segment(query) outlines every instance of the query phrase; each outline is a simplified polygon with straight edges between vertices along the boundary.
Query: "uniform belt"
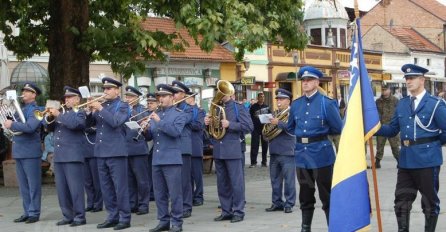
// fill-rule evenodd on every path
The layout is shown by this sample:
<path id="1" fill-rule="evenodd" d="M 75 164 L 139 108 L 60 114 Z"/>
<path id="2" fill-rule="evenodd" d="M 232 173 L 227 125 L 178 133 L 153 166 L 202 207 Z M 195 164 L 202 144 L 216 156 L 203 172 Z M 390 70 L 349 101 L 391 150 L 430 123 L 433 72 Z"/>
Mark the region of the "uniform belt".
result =
<path id="1" fill-rule="evenodd" d="M 296 137 L 296 142 L 298 143 L 302 143 L 304 144 L 316 142 L 326 140 L 329 138 L 325 135 L 324 136 L 312 137 Z"/>
<path id="2" fill-rule="evenodd" d="M 439 137 L 437 136 L 433 136 L 435 137 L 430 137 L 420 138 L 416 140 L 402 140 L 402 141 L 403 146 L 407 146 L 406 147 L 414 145 L 423 144 L 433 142 L 439 140 Z"/>

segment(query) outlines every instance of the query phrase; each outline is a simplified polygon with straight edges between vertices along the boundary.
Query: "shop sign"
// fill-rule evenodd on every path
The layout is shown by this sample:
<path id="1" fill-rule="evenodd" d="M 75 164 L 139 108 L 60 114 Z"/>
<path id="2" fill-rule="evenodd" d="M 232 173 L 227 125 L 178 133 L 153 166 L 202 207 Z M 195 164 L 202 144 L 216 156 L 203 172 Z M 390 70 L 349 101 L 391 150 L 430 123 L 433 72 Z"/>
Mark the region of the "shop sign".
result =
<path id="1" fill-rule="evenodd" d="M 264 87 L 267 88 L 275 88 L 276 87 L 276 83 L 274 82 L 266 82 Z"/>
<path id="2" fill-rule="evenodd" d="M 242 85 L 254 85 L 255 81 L 255 76 L 244 76 L 246 77 L 242 77 L 241 82 Z"/>

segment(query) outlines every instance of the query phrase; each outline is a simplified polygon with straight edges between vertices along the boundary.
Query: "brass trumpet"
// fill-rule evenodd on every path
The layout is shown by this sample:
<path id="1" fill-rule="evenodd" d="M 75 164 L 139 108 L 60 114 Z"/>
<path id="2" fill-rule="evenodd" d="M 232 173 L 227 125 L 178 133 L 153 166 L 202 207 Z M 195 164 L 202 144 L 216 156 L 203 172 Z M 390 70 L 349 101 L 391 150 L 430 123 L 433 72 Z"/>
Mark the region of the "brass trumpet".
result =
<path id="1" fill-rule="evenodd" d="M 131 105 L 137 102 L 142 101 L 147 97 L 144 95 L 142 96 L 141 96 L 135 99 L 128 102 L 126 102 L 130 105 Z"/>
<path id="2" fill-rule="evenodd" d="M 84 103 L 73 107 L 73 111 L 77 113 L 80 109 L 82 109 L 86 107 L 88 107 L 88 105 L 94 102 L 100 101 L 101 100 L 107 96 L 107 94 L 105 94 L 101 96 L 93 99 Z"/>
<path id="3" fill-rule="evenodd" d="M 50 108 L 47 108 L 43 111 L 35 110 L 34 112 L 34 116 L 40 121 L 45 120 L 46 123 L 49 124 L 53 123 L 55 120 L 55 118 L 51 119 L 53 120 L 48 120 L 49 117 L 53 117 L 53 116 L 50 111 Z M 61 113 L 64 114 L 65 112 L 65 107 L 64 109 L 65 104 L 62 104 L 60 107 Z"/>

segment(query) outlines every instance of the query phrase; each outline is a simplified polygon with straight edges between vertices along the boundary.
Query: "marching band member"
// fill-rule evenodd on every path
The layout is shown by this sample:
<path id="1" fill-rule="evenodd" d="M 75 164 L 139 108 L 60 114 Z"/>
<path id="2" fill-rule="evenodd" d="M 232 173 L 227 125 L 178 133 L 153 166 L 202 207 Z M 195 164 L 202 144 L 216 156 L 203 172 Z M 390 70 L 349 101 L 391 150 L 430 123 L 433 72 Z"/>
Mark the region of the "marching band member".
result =
<path id="1" fill-rule="evenodd" d="M 83 132 L 86 124 L 86 114 L 82 109 L 75 113 L 72 108 L 80 103 L 80 93 L 78 90 L 65 85 L 64 90 L 65 107 L 66 107 L 65 113 L 61 113 L 57 108 L 49 108 L 50 113 L 56 120 L 48 126 L 54 126 L 54 158 L 55 180 L 59 203 L 63 215 L 63 219 L 55 224 L 59 226 L 70 224 L 71 227 L 86 225 L 85 211 L 84 190 L 84 154 L 77 149 L 82 146 L 84 138 Z"/>
<path id="2" fill-rule="evenodd" d="M 193 197 L 193 206 L 198 206 L 202 205 L 204 200 L 203 195 L 203 137 L 204 123 L 205 111 L 197 106 L 195 101 L 195 97 L 190 97 L 185 100 L 187 104 L 191 106 L 193 116 L 192 121 L 189 125 L 191 130 L 192 150 L 191 159 L 191 178 Z M 187 92 L 185 96 L 191 96 L 195 93 L 191 92 Z"/>
<path id="3" fill-rule="evenodd" d="M 176 91 L 173 87 L 165 84 L 161 84 L 157 86 L 157 94 L 159 97 L 160 107 L 158 111 L 152 113 L 150 117 L 150 123 L 147 129 L 147 137 L 150 141 L 152 138 L 154 143 L 153 152 L 152 175 L 153 180 L 155 197 L 157 208 L 157 217 L 160 222 L 156 227 L 150 230 L 150 232 L 168 231 L 175 232 L 182 231 L 183 217 L 182 176 L 182 152 L 181 147 L 185 145 L 181 143 L 181 135 L 186 123 L 186 118 L 179 108 L 173 106 L 173 96 Z M 169 200 L 170 199 L 171 210 L 169 213 Z"/>
<path id="4" fill-rule="evenodd" d="M 282 130 L 279 135 L 273 138 L 269 141 L 270 163 L 270 173 L 272 192 L 272 204 L 270 208 L 264 209 L 268 212 L 277 211 L 283 211 L 286 213 L 291 213 L 296 200 L 295 171 L 294 153 L 295 141 L 295 137 L 287 132 L 287 123 L 278 119 L 276 114 L 276 117 L 270 119 L 271 124 L 277 126 L 277 128 Z M 279 112 L 283 113 L 289 109 L 292 96 L 291 92 L 284 89 L 278 89 L 276 92 L 276 100 Z M 285 202 L 282 198 L 282 188 L 284 192 Z M 268 128 L 267 124 L 264 128 Z"/>
<path id="5" fill-rule="evenodd" d="M 323 76 L 322 72 L 315 68 L 310 66 L 304 66 L 299 71 L 298 76 L 302 83 L 302 87 L 304 95 L 292 102 L 288 122 L 288 131 L 292 131 L 296 137 L 295 153 L 296 165 L 296 173 L 300 189 L 299 197 L 302 213 L 302 232 L 306 232 L 311 231 L 311 227 L 314 210 L 315 198 L 315 183 L 317 184 L 322 205 L 328 223 L 333 166 L 335 159 L 335 153 L 332 142 L 327 138 L 328 134 L 340 134 L 343 124 L 338 110 L 337 102 L 323 95 L 318 91 L 319 79 Z"/>
<path id="6" fill-rule="evenodd" d="M 108 213 L 107 219 L 102 223 L 97 225 L 98 229 L 114 227 L 114 230 L 121 230 L 130 227 L 131 214 L 130 209 L 128 187 L 128 168 L 126 140 L 123 126 L 129 117 L 129 107 L 127 103 L 121 101 L 119 95 L 122 84 L 120 82 L 108 77 L 104 77 L 102 81 L 106 101 L 102 104 L 96 101 L 89 104 L 92 109 L 97 129 L 94 154 L 97 159 L 101 188 L 105 207 Z"/>
<path id="7" fill-rule="evenodd" d="M 443 162 L 441 145 L 439 135 L 440 137 L 441 130 L 446 131 L 446 123 L 444 123 L 446 116 L 446 106 L 443 101 L 429 94 L 425 89 L 425 79 L 424 75 L 429 70 L 413 64 L 405 64 L 401 69 L 404 73 L 407 89 L 411 95 L 401 99 L 398 104 L 394 115 L 389 124 L 383 125 L 376 135 L 390 137 L 394 137 L 399 133 L 402 140 L 398 163 L 398 168 L 397 181 L 395 193 L 395 204 L 394 208 L 398 224 L 398 231 L 409 231 L 410 212 L 418 191 L 421 193 L 422 210 L 425 215 L 425 232 L 431 232 L 435 231 L 436 226 L 440 209 L 440 201 L 438 196 L 440 167 Z"/>
<path id="8" fill-rule="evenodd" d="M 25 105 L 22 109 L 25 118 L 25 122 L 6 120 L 4 123 L 5 128 L 8 129 L 19 132 L 23 132 L 22 134 L 13 136 L 12 145 L 12 155 L 16 162 L 16 170 L 20 194 L 22 198 L 24 212 L 20 217 L 14 220 L 15 223 L 21 222 L 32 223 L 39 222 L 41 205 L 41 157 L 42 153 L 41 149 L 40 130 L 40 121 L 36 119 L 33 112 L 39 109 L 35 102 L 36 96 L 41 95 L 41 90 L 33 83 L 26 83 L 22 89 L 22 100 Z M 19 118 L 16 114 L 15 118 Z"/>
<path id="9" fill-rule="evenodd" d="M 221 100 L 226 115 L 226 119 L 221 120 L 221 126 L 226 129 L 225 135 L 219 140 L 213 139 L 213 154 L 215 163 L 217 178 L 217 189 L 222 211 L 221 215 L 215 218 L 214 221 L 218 221 L 229 220 L 233 223 L 243 221 L 245 214 L 245 187 L 241 160 L 242 158 L 240 139 L 242 133 L 247 134 L 253 130 L 253 125 L 249 113 L 242 106 L 230 98 L 232 96 L 224 95 Z M 212 121 L 211 116 L 205 116 L 205 125 L 208 126 Z"/>
<path id="10" fill-rule="evenodd" d="M 102 211 L 103 207 L 103 201 L 102 194 L 100 186 L 99 174 L 98 170 L 97 159 L 94 155 L 94 151 L 96 134 L 96 129 L 95 125 L 96 123 L 90 110 L 87 107 L 86 114 L 86 127 L 84 131 L 84 140 L 83 146 L 85 161 L 84 168 L 84 172 L 85 178 L 84 185 L 86 196 L 86 207 L 85 211 L 94 213 Z"/>
<path id="11" fill-rule="evenodd" d="M 152 170 L 153 150 L 153 141 L 147 141 L 149 149 L 148 163 L 149 185 L 150 197 L 150 201 L 153 201 L 154 199 L 153 181 L 152 176 Z M 159 104 L 156 95 L 153 93 L 148 93 L 147 96 L 147 106 L 149 115 L 153 112 L 157 110 Z"/>
<path id="12" fill-rule="evenodd" d="M 193 116 L 192 107 L 185 102 L 187 101 L 181 101 L 176 107 L 181 110 L 186 118 L 186 125 L 183 130 L 181 134 L 181 142 L 182 158 L 183 162 L 182 169 L 182 183 L 183 205 L 183 218 L 187 218 L 191 216 L 192 210 L 192 193 L 191 170 L 191 159 L 192 149 L 191 128 L 192 118 Z M 176 80 L 172 82 L 172 86 L 176 92 L 174 95 L 174 101 L 178 102 L 185 98 L 187 92 L 190 92 L 190 90 L 186 85 L 179 81 Z"/>
<path id="13" fill-rule="evenodd" d="M 149 213 L 149 202 L 150 196 L 148 168 L 148 154 L 149 152 L 147 143 L 145 140 L 144 136 L 138 136 L 138 130 L 132 130 L 126 127 L 126 133 L 128 156 L 128 160 L 129 168 L 128 172 L 129 176 L 128 180 L 129 182 L 129 194 L 131 211 L 139 215 L 143 215 Z M 130 104 L 131 112 L 131 116 L 138 115 L 138 116 L 132 118 L 133 121 L 137 121 L 142 118 L 149 115 L 148 113 L 140 113 L 146 110 L 139 102 L 139 99 L 142 94 L 139 90 L 127 85 L 125 95 L 126 101 Z"/>

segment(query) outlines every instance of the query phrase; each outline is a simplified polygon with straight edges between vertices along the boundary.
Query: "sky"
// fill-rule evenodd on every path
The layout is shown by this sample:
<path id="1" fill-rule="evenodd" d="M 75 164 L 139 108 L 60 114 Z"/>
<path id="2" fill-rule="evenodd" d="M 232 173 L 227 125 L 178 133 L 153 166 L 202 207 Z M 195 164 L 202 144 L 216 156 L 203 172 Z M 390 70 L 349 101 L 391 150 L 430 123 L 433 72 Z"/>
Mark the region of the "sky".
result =
<path id="1" fill-rule="evenodd" d="M 357 0 L 359 5 L 359 9 L 362 11 L 368 11 L 373 7 L 381 1 L 379 0 Z M 354 0 L 337 0 L 340 2 L 346 7 L 353 8 L 354 6 Z M 305 1 L 307 6 L 312 2 L 315 0 L 303 0 Z M 436 0 L 439 2 L 445 5 L 446 5 L 446 0 Z"/>

